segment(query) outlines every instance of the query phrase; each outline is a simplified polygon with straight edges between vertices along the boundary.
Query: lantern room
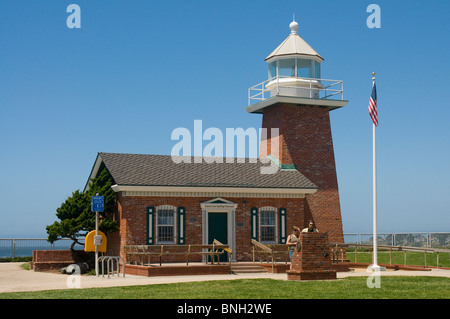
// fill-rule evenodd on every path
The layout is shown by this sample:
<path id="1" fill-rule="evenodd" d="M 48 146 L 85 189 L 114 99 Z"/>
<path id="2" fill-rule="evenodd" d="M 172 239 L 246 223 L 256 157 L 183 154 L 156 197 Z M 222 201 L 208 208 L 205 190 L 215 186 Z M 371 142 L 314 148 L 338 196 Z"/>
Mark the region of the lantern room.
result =
<path id="1" fill-rule="evenodd" d="M 319 91 L 323 86 L 320 81 L 321 75 L 321 63 L 324 59 L 307 43 L 298 34 L 298 24 L 294 19 L 289 26 L 291 33 L 265 60 L 269 65 L 269 82 L 265 85 L 270 91 L 271 96 L 278 94 L 292 96 L 315 98 L 319 98 Z"/>
<path id="2" fill-rule="evenodd" d="M 298 33 L 299 24 L 294 20 L 289 24 L 290 32 L 289 36 L 264 60 L 268 63 L 268 80 L 254 86 L 249 89 L 249 104 L 246 109 L 250 112 L 260 113 L 262 109 L 275 102 L 284 102 L 301 104 L 304 103 L 316 105 L 325 105 L 332 109 L 344 106 L 346 103 L 343 98 L 343 82 L 336 80 L 327 80 L 322 78 L 321 64 L 324 60 Z M 253 106 L 256 101 L 257 105 Z"/>

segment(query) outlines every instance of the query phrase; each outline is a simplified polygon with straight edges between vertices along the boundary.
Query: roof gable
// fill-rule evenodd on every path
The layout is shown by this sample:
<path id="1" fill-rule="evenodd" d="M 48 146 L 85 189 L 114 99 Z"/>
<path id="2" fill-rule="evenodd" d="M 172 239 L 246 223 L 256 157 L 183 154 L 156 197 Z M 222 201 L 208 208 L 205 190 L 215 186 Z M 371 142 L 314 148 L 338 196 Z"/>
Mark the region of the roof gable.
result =
<path id="1" fill-rule="evenodd" d="M 215 198 L 207 201 L 202 204 L 236 204 L 228 200 L 218 197 L 219 198 Z"/>

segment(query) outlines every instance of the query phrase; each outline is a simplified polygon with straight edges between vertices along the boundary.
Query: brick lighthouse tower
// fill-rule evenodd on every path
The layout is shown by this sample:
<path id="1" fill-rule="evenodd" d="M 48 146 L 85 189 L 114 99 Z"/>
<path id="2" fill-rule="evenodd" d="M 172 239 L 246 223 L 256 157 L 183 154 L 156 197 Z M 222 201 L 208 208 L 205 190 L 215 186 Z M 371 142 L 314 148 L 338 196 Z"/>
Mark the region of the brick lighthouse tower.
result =
<path id="1" fill-rule="evenodd" d="M 348 103 L 343 97 L 343 81 L 321 79 L 321 64 L 324 60 L 309 44 L 298 35 L 298 23 L 294 21 L 290 24 L 291 34 L 265 59 L 269 66 L 269 79 L 249 89 L 249 104 L 246 110 L 250 113 L 263 114 L 262 128 L 267 128 L 267 140 L 261 140 L 260 158 L 270 155 L 275 160 L 281 169 L 297 169 L 318 187 L 317 193 L 306 195 L 304 220 L 298 222 L 300 227 L 305 227 L 311 218 L 320 232 L 328 232 L 330 242 L 343 242 L 343 231 L 333 145 L 330 121 L 330 111 L 343 107 Z M 270 136 L 271 128 L 279 128 L 279 137 Z M 271 149 L 275 143 L 275 137 L 278 150 Z"/>

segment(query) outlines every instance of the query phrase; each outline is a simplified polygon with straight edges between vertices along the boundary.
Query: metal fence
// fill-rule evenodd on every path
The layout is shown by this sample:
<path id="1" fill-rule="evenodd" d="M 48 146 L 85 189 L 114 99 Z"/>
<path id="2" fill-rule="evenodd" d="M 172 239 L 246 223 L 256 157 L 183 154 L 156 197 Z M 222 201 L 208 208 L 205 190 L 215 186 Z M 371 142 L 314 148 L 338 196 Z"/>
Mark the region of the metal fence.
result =
<path id="1" fill-rule="evenodd" d="M 381 233 L 377 234 L 377 240 L 379 245 L 416 247 L 427 248 L 445 248 L 450 249 L 450 232 L 419 232 L 415 233 Z M 62 250 L 69 249 L 73 241 L 69 239 L 61 239 L 52 244 L 43 238 L 31 239 L 17 238 L 19 239 L 0 239 L 0 257 L 23 257 L 32 256 L 32 250 Z M 373 244 L 373 234 L 369 233 L 344 233 L 344 242 L 347 244 Z M 85 248 L 77 243 L 73 248 L 80 250 Z"/>
<path id="2" fill-rule="evenodd" d="M 32 256 L 32 250 L 64 250 L 69 249 L 73 242 L 73 240 L 69 239 L 61 239 L 56 241 L 52 244 L 45 239 L 40 238 L 34 239 L 26 239 L 21 238 L 17 239 L 0 239 L 0 257 L 25 257 Z M 73 247 L 76 249 L 84 249 L 84 246 L 77 244 Z"/>
<path id="3" fill-rule="evenodd" d="M 381 233 L 377 234 L 377 242 L 379 245 L 398 246 L 403 246 L 427 248 L 450 248 L 450 232 L 419 232 L 415 233 Z M 369 233 L 344 233 L 344 243 L 363 244 L 373 244 L 373 234 Z"/>

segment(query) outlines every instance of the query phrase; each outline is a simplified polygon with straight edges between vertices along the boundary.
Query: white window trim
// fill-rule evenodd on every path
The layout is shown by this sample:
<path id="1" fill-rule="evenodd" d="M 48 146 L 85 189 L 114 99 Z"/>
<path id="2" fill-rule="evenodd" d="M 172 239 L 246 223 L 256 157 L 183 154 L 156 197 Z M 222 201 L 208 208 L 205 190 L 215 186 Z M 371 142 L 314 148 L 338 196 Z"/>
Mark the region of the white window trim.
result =
<path id="1" fill-rule="evenodd" d="M 258 240 L 263 244 L 278 244 L 279 239 L 278 232 L 279 234 L 278 215 L 278 209 L 274 207 L 270 206 L 265 206 L 258 209 Z M 275 235 L 274 241 L 263 241 L 261 238 L 261 212 L 265 212 L 263 211 L 273 211 L 275 214 L 275 230 L 274 237 Z"/>
<path id="2" fill-rule="evenodd" d="M 178 216 L 177 207 L 176 207 L 172 205 L 161 205 L 156 207 L 156 214 L 155 218 L 156 230 L 156 243 L 159 244 L 176 244 L 177 242 L 177 222 Z M 161 210 L 173 210 L 174 214 L 173 235 L 173 241 L 163 241 L 158 238 L 160 238 L 159 229 L 159 211 Z"/>

